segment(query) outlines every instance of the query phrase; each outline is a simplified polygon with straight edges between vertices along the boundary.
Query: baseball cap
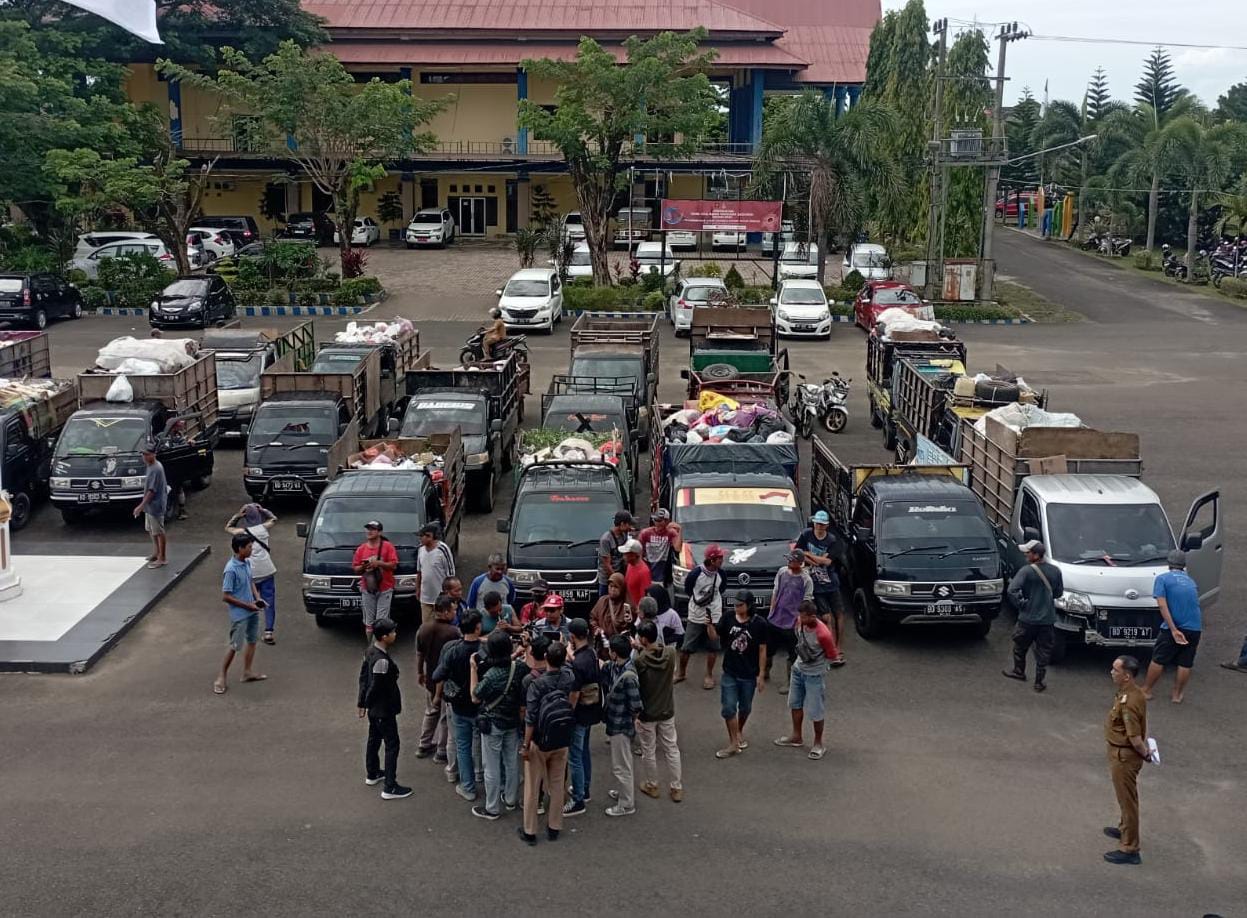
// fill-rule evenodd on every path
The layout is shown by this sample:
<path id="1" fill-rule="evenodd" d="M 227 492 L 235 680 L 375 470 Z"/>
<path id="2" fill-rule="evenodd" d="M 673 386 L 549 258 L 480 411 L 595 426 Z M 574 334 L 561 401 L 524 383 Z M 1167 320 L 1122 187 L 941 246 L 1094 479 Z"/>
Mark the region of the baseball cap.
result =
<path id="1" fill-rule="evenodd" d="M 620 553 L 633 553 L 640 554 L 642 550 L 641 543 L 635 539 L 628 539 L 620 548 Z"/>
<path id="2" fill-rule="evenodd" d="M 564 606 L 564 599 L 562 595 L 555 593 L 548 593 L 542 602 L 541 608 L 545 609 L 550 608 L 562 610 Z"/>
<path id="3" fill-rule="evenodd" d="M 660 508 L 651 515 L 651 522 L 670 521 L 670 513 L 668 510 Z"/>
<path id="4" fill-rule="evenodd" d="M 705 549 L 703 557 L 707 561 L 716 558 L 721 558 L 725 557 L 725 552 L 718 544 L 711 544 Z"/>
<path id="5" fill-rule="evenodd" d="M 751 591 L 745 590 L 738 590 L 734 596 L 734 603 L 745 604 L 748 608 L 753 609 L 755 605 L 755 598 Z"/>
<path id="6" fill-rule="evenodd" d="M 830 524 L 830 518 L 828 513 L 823 510 L 818 510 L 811 518 L 811 522 L 821 524 Z"/>
<path id="7" fill-rule="evenodd" d="M 1183 550 L 1176 549 L 1169 552 L 1167 558 L 1168 567 L 1185 568 L 1187 563 L 1186 554 Z"/>
<path id="8" fill-rule="evenodd" d="M 1046 548 L 1043 542 L 1036 539 L 1032 539 L 1024 543 L 1019 544 L 1018 547 L 1022 552 L 1033 552 L 1040 555 L 1046 555 Z"/>
<path id="9" fill-rule="evenodd" d="M 806 559 L 803 551 L 799 549 L 793 549 L 788 553 L 787 558 L 788 561 L 798 560 L 803 561 Z"/>
<path id="10" fill-rule="evenodd" d="M 531 593 L 548 593 L 549 587 L 546 581 L 542 579 L 536 579 L 531 583 L 530 587 Z"/>
<path id="11" fill-rule="evenodd" d="M 584 638 L 588 636 L 589 631 L 587 622 L 583 619 L 579 618 L 574 618 L 568 624 L 568 629 L 569 633 L 578 638 Z"/>
<path id="12" fill-rule="evenodd" d="M 383 526 L 381 522 L 376 520 L 371 520 L 365 523 L 364 529 L 374 529 L 379 531 L 383 531 Z"/>

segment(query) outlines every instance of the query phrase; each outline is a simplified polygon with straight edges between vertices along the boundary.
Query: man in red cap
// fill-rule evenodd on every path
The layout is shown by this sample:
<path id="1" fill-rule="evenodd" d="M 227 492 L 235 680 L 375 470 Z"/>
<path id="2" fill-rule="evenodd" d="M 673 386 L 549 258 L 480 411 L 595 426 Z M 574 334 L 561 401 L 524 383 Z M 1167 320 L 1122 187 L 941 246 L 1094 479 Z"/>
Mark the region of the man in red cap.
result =
<path id="1" fill-rule="evenodd" d="M 687 624 L 684 641 L 681 647 L 679 670 L 674 682 L 685 681 L 690 654 L 703 651 L 707 654 L 706 672 L 702 688 L 709 690 L 715 688 L 714 669 L 720 646 L 714 624 L 722 617 L 723 603 L 726 582 L 720 571 L 726 553 L 716 544 L 711 544 L 705 549 L 703 563 L 692 568 L 684 581 L 684 591 L 688 599 Z"/>
<path id="2" fill-rule="evenodd" d="M 551 640 L 569 643 L 568 623 L 565 617 L 564 598 L 556 593 L 548 593 L 542 603 L 540 610 L 540 616 L 534 619 L 533 636 L 544 635 Z"/>

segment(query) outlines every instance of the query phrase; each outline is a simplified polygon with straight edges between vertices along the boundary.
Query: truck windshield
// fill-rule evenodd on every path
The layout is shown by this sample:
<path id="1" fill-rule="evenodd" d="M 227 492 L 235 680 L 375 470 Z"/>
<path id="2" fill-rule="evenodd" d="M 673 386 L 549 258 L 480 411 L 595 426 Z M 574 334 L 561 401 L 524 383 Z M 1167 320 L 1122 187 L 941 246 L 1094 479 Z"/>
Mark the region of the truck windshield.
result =
<path id="1" fill-rule="evenodd" d="M 351 374 L 366 354 L 362 351 L 352 353 L 331 353 L 321 352 L 316 358 L 309 371 L 314 373 Z"/>
<path id="2" fill-rule="evenodd" d="M 222 358 L 218 355 L 215 363 L 218 389 L 245 389 L 258 387 L 263 358 L 261 354 L 255 354 L 245 358 Z"/>
<path id="3" fill-rule="evenodd" d="M 66 425 L 58 442 L 56 453 L 57 457 L 66 457 L 115 453 L 136 453 L 147 438 L 148 426 L 144 419 L 135 417 L 72 417 Z"/>
<path id="4" fill-rule="evenodd" d="M 270 407 L 262 405 L 252 423 L 249 436 L 252 443 L 260 444 L 278 442 L 288 445 L 301 445 L 313 441 L 325 444 L 334 442 L 337 438 L 334 412 L 327 409 L 286 407 Z"/>
<path id="5" fill-rule="evenodd" d="M 879 543 L 880 553 L 893 554 L 919 547 L 932 553 L 944 553 L 963 548 L 977 548 L 992 549 L 994 545 L 990 529 L 979 505 L 973 501 L 942 500 L 919 504 L 903 501 L 892 501 L 883 504 Z"/>
<path id="6" fill-rule="evenodd" d="M 712 542 L 725 543 L 760 542 L 796 539 L 802 522 L 797 509 L 796 496 L 791 490 L 778 488 L 698 487 L 679 489 L 676 499 L 676 521 L 681 525 L 685 541 L 702 544 Z"/>
<path id="7" fill-rule="evenodd" d="M 566 491 L 546 492 L 530 492 L 519 497 L 511 528 L 511 537 L 515 545 L 522 547 L 528 544 L 545 543 L 577 544 L 597 541 L 620 506 L 618 494 L 570 488 Z"/>
<path id="8" fill-rule="evenodd" d="M 640 358 L 630 357 L 591 356 L 593 357 L 577 357 L 571 362 L 570 375 L 580 377 L 629 377 L 635 380 L 640 379 L 643 374 L 643 363 Z"/>
<path id="9" fill-rule="evenodd" d="M 373 497 L 345 498 L 328 498 L 322 502 L 313 521 L 309 543 L 312 548 L 356 547 L 365 540 L 364 525 L 371 520 L 379 520 L 384 524 L 386 537 L 397 545 L 413 545 L 418 543 L 417 533 L 426 521 L 423 504 L 420 500 Z"/>
<path id="10" fill-rule="evenodd" d="M 483 403 L 471 401 L 431 400 L 412 401 L 405 415 L 400 436 L 423 436 L 448 433 L 457 427 L 463 435 L 480 435 L 485 433 L 485 409 Z"/>
<path id="11" fill-rule="evenodd" d="M 1052 504 L 1047 507 L 1047 522 L 1051 557 L 1062 562 L 1109 566 L 1162 562 L 1167 554 L 1175 545 L 1167 519 L 1161 507 L 1155 504 L 1125 505 L 1098 505 Z"/>

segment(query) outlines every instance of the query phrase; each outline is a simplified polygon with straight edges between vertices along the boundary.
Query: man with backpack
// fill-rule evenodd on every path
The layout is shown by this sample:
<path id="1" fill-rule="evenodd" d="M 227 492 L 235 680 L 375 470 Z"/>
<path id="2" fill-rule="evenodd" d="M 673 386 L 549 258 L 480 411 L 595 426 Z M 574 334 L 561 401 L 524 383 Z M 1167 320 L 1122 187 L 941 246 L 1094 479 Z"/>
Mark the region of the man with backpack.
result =
<path id="1" fill-rule="evenodd" d="M 569 765 L 571 781 L 571 797 L 564 810 L 564 816 L 575 816 L 585 812 L 587 803 L 591 797 L 592 766 L 590 744 L 591 727 L 601 721 L 602 707 L 600 680 L 600 666 L 598 657 L 589 640 L 589 629 L 586 620 L 577 618 L 571 621 L 568 626 L 572 645 L 572 657 L 570 666 L 574 680 L 570 698 L 576 723 L 569 754 Z"/>
<path id="2" fill-rule="evenodd" d="M 473 699 L 481 705 L 477 720 L 482 739 L 482 753 L 485 775 L 485 804 L 474 806 L 472 810 L 474 816 L 490 820 L 501 818 L 503 806 L 512 811 L 518 805 L 519 781 L 518 733 L 523 697 L 522 683 L 529 670 L 524 661 L 513 657 L 511 638 L 506 632 L 498 630 L 491 633 L 485 643 L 487 656 L 483 663 L 476 654 L 471 657 L 471 692 Z"/>
<path id="3" fill-rule="evenodd" d="M 1015 574 L 1009 585 L 1008 594 L 1018 613 L 1017 622 L 1013 635 L 1013 667 L 1002 671 L 1004 676 L 1021 681 L 1026 681 L 1026 657 L 1033 644 L 1036 669 L 1034 691 L 1041 692 L 1046 690 L 1045 676 L 1054 641 L 1056 620 L 1054 600 L 1063 594 L 1062 577 L 1059 568 L 1045 561 L 1046 549 L 1043 543 L 1037 540 L 1031 540 L 1017 547 L 1025 553 L 1028 563 Z"/>
<path id="4" fill-rule="evenodd" d="M 368 719 L 369 728 L 365 754 L 366 785 L 373 786 L 384 781 L 381 797 L 386 800 L 406 798 L 412 794 L 411 788 L 399 784 L 395 778 L 400 743 L 396 718 L 401 711 L 401 693 L 398 682 L 399 670 L 389 652 L 397 636 L 396 624 L 386 617 L 375 621 L 373 628 L 373 640 L 361 664 L 357 700 L 358 717 Z M 379 753 L 383 742 L 385 747 L 384 769 L 382 769 Z"/>
<path id="5" fill-rule="evenodd" d="M 525 705 L 525 731 L 520 753 L 525 765 L 525 781 L 523 811 L 523 824 L 518 830 L 521 841 L 535 846 L 540 793 L 543 785 L 549 796 L 547 837 L 550 842 L 558 839 L 562 824 L 565 794 L 565 776 L 568 754 L 576 724 L 570 699 L 575 677 L 565 664 L 567 651 L 563 643 L 550 643 L 546 653 L 546 671 L 528 686 Z"/>
<path id="6" fill-rule="evenodd" d="M 469 609 L 462 617 L 460 627 L 462 639 L 445 645 L 437 667 L 432 676 L 434 683 L 442 683 L 442 698 L 450 703 L 458 779 L 456 791 L 463 799 L 474 802 L 476 798 L 476 763 L 481 761 L 473 756 L 473 744 L 479 705 L 473 700 L 470 689 L 470 659 L 481 647 L 481 614 Z"/>

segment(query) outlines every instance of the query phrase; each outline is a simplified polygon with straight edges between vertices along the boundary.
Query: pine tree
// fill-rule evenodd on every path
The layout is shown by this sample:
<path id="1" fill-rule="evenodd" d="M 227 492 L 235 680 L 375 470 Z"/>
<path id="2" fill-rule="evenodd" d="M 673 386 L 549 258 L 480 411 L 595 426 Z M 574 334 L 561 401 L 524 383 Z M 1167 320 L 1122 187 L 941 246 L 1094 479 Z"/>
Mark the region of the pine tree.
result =
<path id="1" fill-rule="evenodd" d="M 544 184 L 533 184 L 530 196 L 530 227 L 541 232 L 554 223 L 557 215 L 556 203 Z"/>
<path id="2" fill-rule="evenodd" d="M 1013 159 L 1026 156 L 1036 149 L 1032 140 L 1040 121 L 1041 105 L 1034 97 L 1029 87 L 1024 87 L 1021 97 L 1010 113 L 1005 126 L 1009 157 Z M 1013 190 L 1020 185 L 1034 185 L 1038 183 L 1038 157 L 1032 157 L 1004 166 L 1002 170 L 1003 189 L 1007 191 Z"/>
<path id="3" fill-rule="evenodd" d="M 1084 98 L 1084 105 L 1088 122 L 1095 123 L 1101 120 L 1107 112 L 1111 97 L 1106 74 L 1102 67 L 1097 67 L 1090 79 Z"/>
<path id="4" fill-rule="evenodd" d="M 1162 120 L 1178 100 L 1188 95 L 1188 91 L 1177 83 L 1168 53 L 1158 45 L 1144 62 L 1144 70 L 1140 82 L 1136 84 L 1135 100 L 1139 103 L 1151 106 Z"/>

